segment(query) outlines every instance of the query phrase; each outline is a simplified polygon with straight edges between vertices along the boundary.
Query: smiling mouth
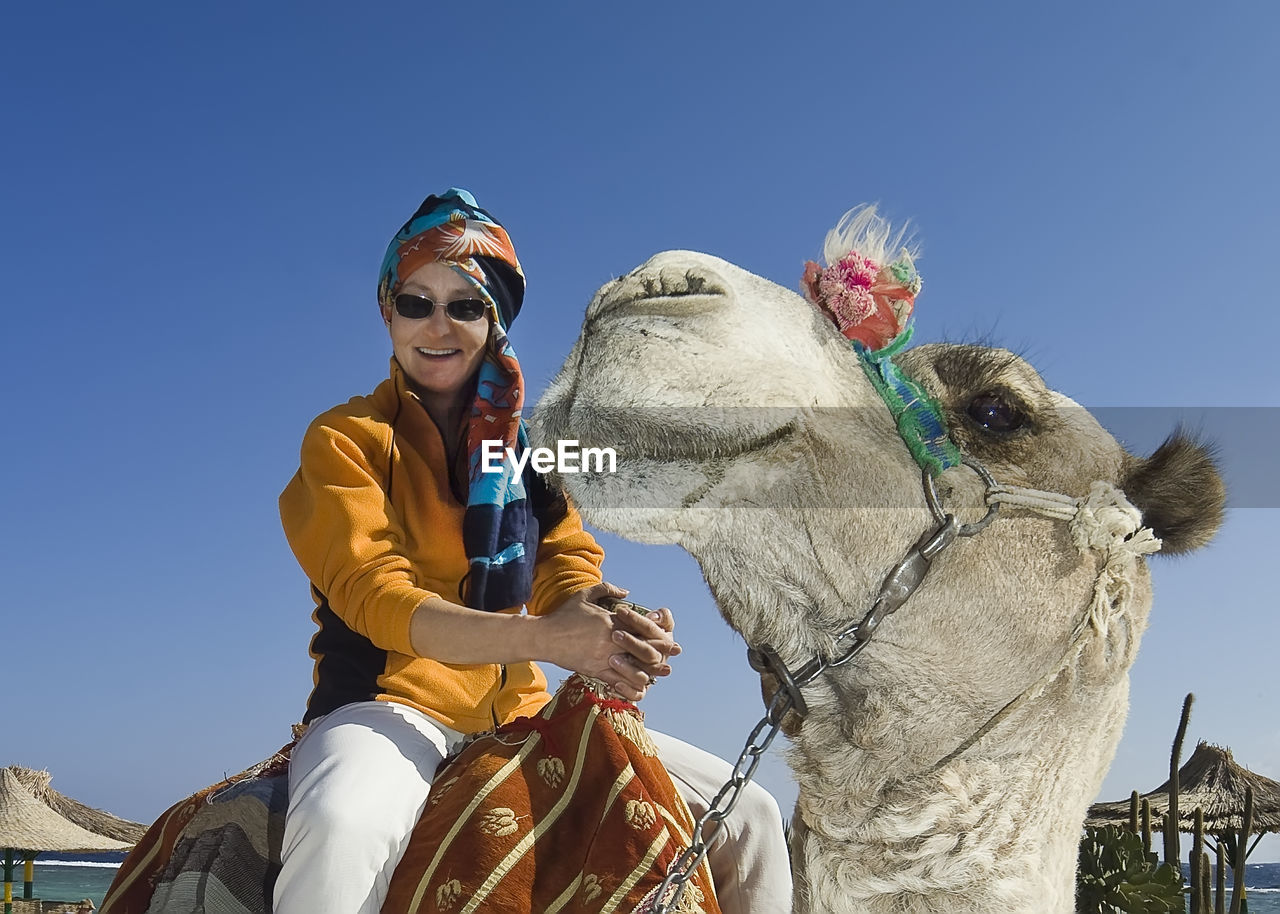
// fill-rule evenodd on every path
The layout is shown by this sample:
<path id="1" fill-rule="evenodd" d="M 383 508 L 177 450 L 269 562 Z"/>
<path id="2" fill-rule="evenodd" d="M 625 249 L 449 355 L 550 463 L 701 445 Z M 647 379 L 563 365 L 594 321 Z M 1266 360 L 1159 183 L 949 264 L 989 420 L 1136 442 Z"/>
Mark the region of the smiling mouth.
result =
<path id="1" fill-rule="evenodd" d="M 450 356 L 461 351 L 457 349 L 431 349 L 417 346 L 416 350 L 419 354 L 430 357 L 437 357 Z"/>

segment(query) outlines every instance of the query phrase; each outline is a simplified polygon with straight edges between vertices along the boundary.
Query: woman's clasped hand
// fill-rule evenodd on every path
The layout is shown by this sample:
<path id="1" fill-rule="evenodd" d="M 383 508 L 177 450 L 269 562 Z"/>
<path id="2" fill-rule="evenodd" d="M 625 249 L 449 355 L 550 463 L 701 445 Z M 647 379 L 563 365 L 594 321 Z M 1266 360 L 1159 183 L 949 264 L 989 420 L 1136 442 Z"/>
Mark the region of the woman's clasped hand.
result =
<path id="1" fill-rule="evenodd" d="M 673 637 L 674 621 L 670 610 L 665 608 L 644 614 L 633 611 L 624 603 L 613 611 L 605 608 L 609 599 L 620 600 L 628 593 L 606 581 L 571 595 L 552 611 L 539 620 L 549 632 L 545 659 L 559 666 L 605 682 L 622 698 L 637 702 L 658 678 L 670 674 L 672 669 L 667 660 L 681 651 Z"/>

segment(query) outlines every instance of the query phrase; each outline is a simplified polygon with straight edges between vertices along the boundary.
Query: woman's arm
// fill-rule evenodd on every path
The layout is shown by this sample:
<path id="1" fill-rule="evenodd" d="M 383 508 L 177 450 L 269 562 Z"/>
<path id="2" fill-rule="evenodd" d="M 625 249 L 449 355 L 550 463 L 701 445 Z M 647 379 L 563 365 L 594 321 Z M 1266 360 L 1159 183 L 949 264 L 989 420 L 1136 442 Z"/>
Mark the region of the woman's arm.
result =
<path id="1" fill-rule="evenodd" d="M 413 566 L 405 553 L 403 527 L 385 493 L 380 471 L 368 454 L 384 454 L 390 444 L 378 437 L 382 424 L 331 412 L 312 423 L 304 438 L 299 471 L 279 499 L 285 534 L 302 568 L 344 623 L 382 649 L 452 663 L 508 663 L 542 660 L 604 680 L 625 697 L 637 700 L 652 676 L 661 675 L 664 665 L 658 649 L 614 641 L 614 617 L 595 601 L 625 593 L 598 580 L 602 552 L 575 516 L 553 537 L 545 558 L 540 548 L 537 588 L 542 599 L 561 598 L 541 616 L 484 612 L 460 605 L 418 585 Z"/>
<path id="2" fill-rule="evenodd" d="M 419 578 L 407 555 L 405 529 L 384 491 L 385 456 L 390 446 L 390 430 L 385 423 L 374 418 L 346 414 L 341 407 L 316 418 L 303 437 L 299 469 L 280 497 L 280 515 L 286 537 L 304 573 L 323 595 L 342 622 L 383 650 L 412 654 L 410 623 L 418 605 L 440 595 L 418 585 Z"/>
<path id="3" fill-rule="evenodd" d="M 451 663 L 513 663 L 527 661 L 544 661 L 607 682 L 621 697 L 639 701 L 647 687 L 665 665 L 665 659 L 659 648 L 615 628 L 615 616 L 598 603 L 606 597 L 622 597 L 625 592 L 605 582 L 574 592 L 552 611 L 540 616 L 486 613 L 434 597 L 424 600 L 414 612 L 411 630 L 416 654 Z M 635 616 L 657 632 L 657 641 L 670 638 L 656 624 Z"/>

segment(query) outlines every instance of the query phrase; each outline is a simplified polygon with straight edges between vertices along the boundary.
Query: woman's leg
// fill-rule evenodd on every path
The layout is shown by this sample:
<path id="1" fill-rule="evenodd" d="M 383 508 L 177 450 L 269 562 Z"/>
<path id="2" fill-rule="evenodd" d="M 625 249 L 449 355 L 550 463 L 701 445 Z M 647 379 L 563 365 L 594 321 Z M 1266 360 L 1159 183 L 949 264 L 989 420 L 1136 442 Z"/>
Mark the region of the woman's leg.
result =
<path id="1" fill-rule="evenodd" d="M 282 869 L 274 889 L 274 914 L 315 914 L 326 911 L 348 914 L 378 914 L 394 870 L 427 799 L 432 777 L 451 746 L 462 736 L 416 710 L 395 703 L 370 701 L 350 704 L 312 722 L 292 753 L 289 774 L 289 805 L 283 838 Z"/>
<path id="2" fill-rule="evenodd" d="M 792 904 L 792 886 L 790 864 L 781 815 L 776 801 L 764 788 L 753 782 L 743 790 L 736 805 L 710 849 L 708 858 L 719 903 L 725 914 L 789 914 Z M 720 758 L 666 734 L 648 730 L 672 779 L 697 819 L 708 809 L 712 800 L 732 775 L 732 766 Z"/>

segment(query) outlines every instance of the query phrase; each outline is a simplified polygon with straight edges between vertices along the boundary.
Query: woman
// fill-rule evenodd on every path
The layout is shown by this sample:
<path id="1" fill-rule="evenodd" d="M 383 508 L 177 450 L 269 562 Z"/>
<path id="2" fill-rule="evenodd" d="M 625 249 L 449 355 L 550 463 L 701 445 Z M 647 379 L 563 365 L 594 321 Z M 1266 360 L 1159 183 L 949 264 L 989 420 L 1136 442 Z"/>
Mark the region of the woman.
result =
<path id="1" fill-rule="evenodd" d="M 525 392 L 518 362 L 505 333 L 523 305 L 524 278 L 507 232 L 466 191 L 453 189 L 427 199 L 393 239 L 382 264 L 377 297 L 393 350 L 390 376 L 369 397 L 358 397 L 317 417 L 303 439 L 300 470 L 281 496 L 281 518 L 291 546 L 312 584 L 318 630 L 310 647 L 317 664 L 302 737 L 293 751 L 289 777 L 290 801 L 274 904 L 276 914 L 378 912 L 438 766 L 463 737 L 535 712 L 550 698 L 538 660 L 606 681 L 622 697 L 638 701 L 655 678 L 671 672 L 666 658 L 678 652 L 670 612 L 610 615 L 598 601 L 626 593 L 601 579 L 603 554 L 570 504 L 533 473 L 516 474 L 509 459 L 498 474 L 482 471 L 482 442 L 496 440 L 517 451 L 527 445 L 520 415 Z M 789 911 L 790 880 L 776 803 L 759 788 L 745 793 L 730 820 L 740 820 L 710 859 L 724 911 Z M 677 740 L 655 734 L 664 763 L 697 816 L 729 774 L 727 764 Z"/>

